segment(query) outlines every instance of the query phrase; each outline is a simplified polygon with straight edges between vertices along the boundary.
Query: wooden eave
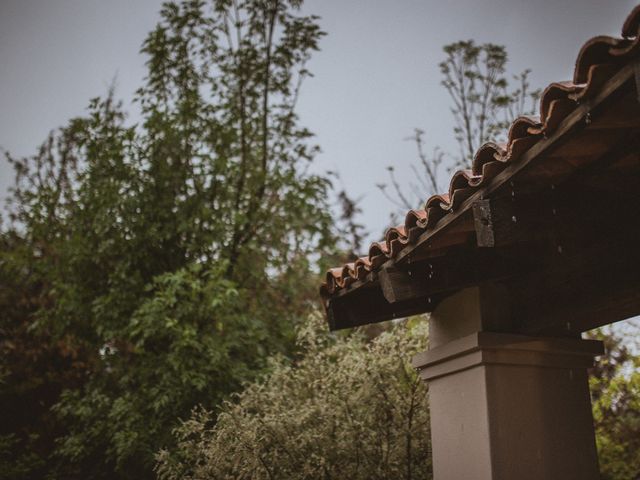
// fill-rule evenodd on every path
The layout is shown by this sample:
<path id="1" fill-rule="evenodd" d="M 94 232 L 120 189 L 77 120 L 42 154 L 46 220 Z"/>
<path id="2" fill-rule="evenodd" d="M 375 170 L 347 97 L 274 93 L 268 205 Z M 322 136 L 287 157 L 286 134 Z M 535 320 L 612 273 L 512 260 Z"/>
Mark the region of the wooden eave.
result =
<path id="1" fill-rule="evenodd" d="M 331 329 L 339 329 L 432 311 L 440 300 L 462 288 L 494 282 L 506 285 L 511 299 L 514 322 L 518 331 L 533 333 L 559 330 L 574 333 L 640 313 L 640 248 L 636 248 L 640 239 L 640 74 L 640 59 L 634 58 L 606 80 L 599 82 L 597 92 L 584 99 L 553 128 L 553 132 L 535 141 L 521 156 L 483 184 L 481 188 L 454 190 L 450 211 L 391 258 L 323 298 Z"/>

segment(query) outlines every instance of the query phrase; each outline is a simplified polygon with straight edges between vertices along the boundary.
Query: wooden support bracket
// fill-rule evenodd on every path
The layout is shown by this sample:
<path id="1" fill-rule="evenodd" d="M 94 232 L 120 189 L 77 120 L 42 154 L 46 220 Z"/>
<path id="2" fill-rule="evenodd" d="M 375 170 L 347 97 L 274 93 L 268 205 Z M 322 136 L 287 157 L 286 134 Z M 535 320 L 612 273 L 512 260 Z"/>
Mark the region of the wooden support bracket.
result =
<path id="1" fill-rule="evenodd" d="M 352 327 L 420 314 L 432 311 L 436 306 L 447 294 L 440 294 L 431 296 L 423 295 L 397 302 L 392 304 L 385 299 L 379 287 L 354 291 L 347 297 L 330 299 L 326 308 L 330 329 L 334 330 Z"/>
<path id="2" fill-rule="evenodd" d="M 426 297 L 428 290 L 428 286 L 426 274 L 423 267 L 410 270 L 403 269 L 399 269 L 395 267 L 387 267 L 382 269 L 379 275 L 379 279 L 383 294 L 386 300 L 390 303 L 395 303 L 409 299 L 421 297 Z"/>
<path id="3" fill-rule="evenodd" d="M 491 212 L 491 203 L 489 199 L 483 199 L 473 203 L 473 208 L 474 224 L 476 233 L 477 243 L 478 247 L 495 247 L 495 242 L 494 227 Z"/>
<path id="4" fill-rule="evenodd" d="M 380 287 L 387 302 L 393 304 L 419 298 L 423 298 L 443 293 L 456 291 L 462 288 L 503 279 L 530 270 L 536 266 L 535 255 L 531 255 L 532 250 L 524 250 L 517 246 L 513 248 L 481 249 L 474 248 L 451 251 L 441 257 L 428 260 L 401 267 L 393 266 L 385 267 L 379 274 Z"/>

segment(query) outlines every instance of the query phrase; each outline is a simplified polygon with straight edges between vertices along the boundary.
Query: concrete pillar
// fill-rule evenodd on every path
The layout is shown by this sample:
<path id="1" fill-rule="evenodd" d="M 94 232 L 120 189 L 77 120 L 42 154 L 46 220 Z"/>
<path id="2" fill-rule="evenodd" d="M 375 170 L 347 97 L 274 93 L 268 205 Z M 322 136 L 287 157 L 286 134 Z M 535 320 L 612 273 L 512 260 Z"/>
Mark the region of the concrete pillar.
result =
<path id="1" fill-rule="evenodd" d="M 475 288 L 466 290 L 446 300 L 432 315 L 429 350 L 414 357 L 414 365 L 429 385 L 434 476 L 435 480 L 527 480 L 532 479 L 597 480 L 599 473 L 586 369 L 593 364 L 593 357 L 602 353 L 602 342 L 572 338 L 541 338 L 486 331 L 487 326 L 505 325 L 501 316 L 490 313 L 501 310 L 482 308 L 482 291 Z"/>

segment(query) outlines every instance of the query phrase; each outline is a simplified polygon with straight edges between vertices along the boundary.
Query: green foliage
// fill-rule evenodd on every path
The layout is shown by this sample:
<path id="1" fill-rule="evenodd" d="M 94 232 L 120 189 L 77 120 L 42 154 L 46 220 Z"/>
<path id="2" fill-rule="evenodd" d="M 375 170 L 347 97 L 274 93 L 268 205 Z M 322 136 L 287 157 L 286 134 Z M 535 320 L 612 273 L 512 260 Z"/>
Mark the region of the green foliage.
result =
<path id="1" fill-rule="evenodd" d="M 330 184 L 327 178 L 306 171 L 317 149 L 309 141 L 311 133 L 298 125 L 295 108 L 301 82 L 309 74 L 304 66 L 323 35 L 313 17 L 299 14 L 299 0 L 188 1 L 164 4 L 159 25 L 148 36 L 142 50 L 147 57 L 148 75 L 136 97 L 143 119 L 135 126 L 127 123 L 125 110 L 112 94 L 91 101 L 87 115 L 75 119 L 48 139 L 33 158 L 8 158 L 14 164 L 17 178 L 9 210 L 12 223 L 2 229 L 0 301 L 8 313 L 1 318 L 2 342 L 0 403 L 15 416 L 0 432 L 0 458 L 24 456 L 26 470 L 18 475 L 4 469 L 0 476 L 43 477 L 42 464 L 51 478 L 146 478 L 152 476 L 153 454 L 162 446 L 171 446 L 171 431 L 198 403 L 211 410 L 231 393 L 266 369 L 266 357 L 293 349 L 296 324 L 305 317 L 316 296 L 313 255 L 336 250 L 327 200 Z"/>
<path id="2" fill-rule="evenodd" d="M 323 478 L 380 479 L 431 479 L 429 422 L 425 385 L 408 362 L 413 354 L 426 348 L 426 323 L 420 320 L 396 325 L 370 342 L 356 332 L 348 336 L 334 336 L 326 331 L 324 319 L 315 317 L 298 332 L 299 358 L 293 363 L 281 357 L 274 359 L 272 372 L 263 379 L 250 384 L 230 402 L 226 402 L 219 416 L 200 409 L 176 430 L 179 447 L 159 453 L 157 469 L 160 478 L 165 480 L 218 478 L 233 479 L 300 479 Z"/>
<path id="3" fill-rule="evenodd" d="M 45 286 L 33 266 L 23 262 L 22 257 L 27 250 L 22 239 L 14 234 L 9 233 L 0 236 L 0 357 L 0 410 L 2 414 L 0 425 L 0 478 L 11 479 L 44 478 L 49 469 L 48 460 L 55 439 L 63 433 L 64 427 L 50 410 L 51 405 L 56 402 L 63 388 L 79 385 L 87 373 L 88 364 L 82 346 L 67 336 L 63 336 L 53 339 L 47 328 L 35 328 L 34 313 L 49 304 Z"/>
<path id="4" fill-rule="evenodd" d="M 593 337 L 604 341 L 607 355 L 600 358 L 590 375 L 590 386 L 592 398 L 594 420 L 601 472 L 603 480 L 625 480 L 640 478 L 640 356 L 638 352 L 638 342 L 633 343 L 629 340 L 638 333 L 637 327 L 631 336 L 622 337 L 620 330 L 605 327 L 597 332 Z"/>
<path id="5" fill-rule="evenodd" d="M 168 428 L 198 402 L 215 406 L 231 391 L 238 389 L 242 380 L 250 378 L 264 367 L 265 349 L 270 339 L 258 321 L 239 312 L 246 303 L 233 284 L 223 278 L 224 264 L 216 270 L 195 265 L 158 276 L 150 286 L 151 294 L 141 302 L 117 340 L 105 342 L 100 351 L 106 372 L 91 378 L 81 390 L 66 390 L 55 409 L 63 421 L 71 425 L 80 424 L 84 427 L 65 436 L 57 453 L 66 458 L 87 454 L 89 449 L 103 448 L 108 458 L 116 459 L 116 471 L 132 471 L 141 459 L 150 458 L 156 447 L 169 441 Z"/>

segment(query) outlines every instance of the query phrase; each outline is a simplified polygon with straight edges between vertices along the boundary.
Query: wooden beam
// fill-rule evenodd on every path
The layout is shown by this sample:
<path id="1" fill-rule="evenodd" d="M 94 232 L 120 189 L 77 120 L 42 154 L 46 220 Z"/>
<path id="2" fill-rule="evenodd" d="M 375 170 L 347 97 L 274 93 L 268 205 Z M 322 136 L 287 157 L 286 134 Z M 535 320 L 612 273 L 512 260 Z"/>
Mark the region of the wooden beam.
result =
<path id="1" fill-rule="evenodd" d="M 335 330 L 353 327 L 430 312 L 447 294 L 425 295 L 392 304 L 386 301 L 379 287 L 355 291 L 347 297 L 329 299 L 326 308 L 330 329 Z"/>
<path id="2" fill-rule="evenodd" d="M 503 255 L 500 260 L 494 253 L 504 249 L 498 248 L 476 250 L 479 257 L 485 256 L 484 262 L 461 261 L 456 265 L 443 263 L 434 267 L 432 279 L 428 278 L 425 267 L 415 265 L 411 275 L 402 270 L 386 271 L 380 275 L 380 286 L 353 291 L 350 295 L 332 299 L 327 307 L 331 330 L 348 328 L 432 311 L 442 299 L 466 286 L 496 283 L 505 287 L 500 300 L 508 303 L 511 317 L 509 324 L 512 332 L 527 334 L 560 334 L 571 335 L 640 314 L 640 244 L 640 231 L 637 227 L 640 217 L 631 218 L 629 225 L 619 225 L 620 229 L 586 247 L 580 244 L 564 245 L 561 251 L 549 245 L 543 250 L 524 249 L 520 254 Z M 415 275 L 423 277 L 416 282 Z M 528 259 L 528 263 L 522 263 L 523 258 Z"/>
<path id="3" fill-rule="evenodd" d="M 460 290 L 469 286 L 478 285 L 505 279 L 534 269 L 538 263 L 535 258 L 538 253 L 537 247 L 528 245 L 524 247 L 487 249 L 469 248 L 461 248 L 450 251 L 444 256 L 410 264 L 404 268 L 392 267 L 384 267 L 379 274 L 380 287 L 386 300 L 392 304 L 432 295 Z"/>
<path id="4" fill-rule="evenodd" d="M 379 278 L 381 289 L 386 300 L 390 303 L 395 303 L 413 298 L 424 297 L 428 289 L 427 278 L 422 269 L 418 270 L 403 270 L 392 267 L 385 267 L 380 271 Z"/>

